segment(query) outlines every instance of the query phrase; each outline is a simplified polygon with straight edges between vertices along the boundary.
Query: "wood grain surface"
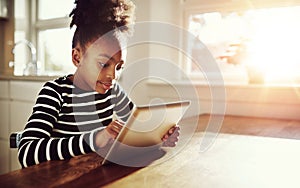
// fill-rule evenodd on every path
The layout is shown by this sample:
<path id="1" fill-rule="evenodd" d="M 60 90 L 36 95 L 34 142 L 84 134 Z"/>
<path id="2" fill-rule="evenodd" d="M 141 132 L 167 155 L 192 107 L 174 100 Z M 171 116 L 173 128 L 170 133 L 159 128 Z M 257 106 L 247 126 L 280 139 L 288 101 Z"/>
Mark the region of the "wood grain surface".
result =
<path id="1" fill-rule="evenodd" d="M 203 187 L 208 187 L 210 186 L 217 187 L 222 184 L 216 183 L 223 180 L 225 185 L 239 185 L 247 187 L 246 184 L 239 182 L 247 178 L 234 169 L 223 164 L 229 162 L 231 157 L 235 158 L 239 162 L 232 165 L 240 165 L 236 169 L 245 173 L 256 181 L 260 180 L 257 185 L 270 185 L 263 179 L 261 180 L 259 176 L 253 176 L 255 170 L 260 170 L 267 173 L 274 172 L 269 163 L 268 157 L 272 159 L 276 154 L 275 161 L 283 171 L 291 169 L 292 163 L 296 167 L 299 163 L 294 156 L 298 156 L 297 149 L 292 147 L 300 147 L 299 141 L 300 139 L 300 121 L 231 116 L 225 116 L 222 126 L 220 130 L 221 135 L 229 135 L 226 137 L 218 137 L 218 144 L 212 154 L 208 153 L 199 158 L 199 142 L 212 116 L 208 115 L 200 115 L 202 116 L 186 119 L 180 122 L 185 126 L 197 122 L 197 127 L 196 132 L 193 137 L 183 150 L 173 157 L 162 163 L 155 165 L 155 163 L 165 157 L 164 151 L 159 151 L 151 156 L 142 156 L 136 160 L 147 161 L 150 165 L 146 167 L 127 167 L 111 163 L 102 167 L 100 162 L 104 159 L 95 153 L 80 156 L 64 161 L 52 161 L 46 162 L 24 169 L 17 170 L 6 174 L 0 175 L 0 187 L 103 187 L 160 187 L 161 184 L 167 187 L 179 187 L 197 185 L 197 183 Z M 288 172 L 289 178 L 283 173 L 275 174 L 274 178 L 281 175 L 282 180 L 289 180 L 293 183 L 294 181 L 292 172 L 297 170 L 293 168 Z M 270 146 L 278 144 L 287 155 L 282 155 L 274 149 L 270 150 L 268 155 L 267 146 Z M 258 156 L 254 156 L 257 162 L 247 157 L 255 153 L 256 149 L 259 151 Z M 217 165 L 229 169 L 228 176 L 226 174 L 226 170 L 219 169 Z M 280 163 L 280 158 L 289 164 L 286 167 Z M 199 183 L 206 178 L 210 179 L 209 183 Z M 246 173 L 247 167 L 251 170 L 253 174 Z M 231 144 L 232 148 L 222 149 L 226 146 Z M 232 151 L 236 154 L 233 157 L 229 151 Z M 252 150 L 245 150 L 248 146 Z M 251 182 L 253 186 L 255 188 L 255 182 Z M 279 181 L 278 186 L 282 181 L 277 180 L 272 182 Z M 225 140 L 229 142 L 221 142 Z M 221 160 L 218 162 L 213 160 Z M 220 170 L 219 175 L 217 170 Z M 215 177 L 216 182 L 213 181 Z"/>

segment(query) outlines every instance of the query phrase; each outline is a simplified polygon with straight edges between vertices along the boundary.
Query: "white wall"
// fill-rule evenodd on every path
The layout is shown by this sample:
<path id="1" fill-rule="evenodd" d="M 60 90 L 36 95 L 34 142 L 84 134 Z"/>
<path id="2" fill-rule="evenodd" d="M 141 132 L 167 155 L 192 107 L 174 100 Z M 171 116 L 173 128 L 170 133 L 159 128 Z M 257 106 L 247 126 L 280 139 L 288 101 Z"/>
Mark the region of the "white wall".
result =
<path id="1" fill-rule="evenodd" d="M 158 67 L 151 62 L 154 60 L 149 58 L 162 59 L 178 65 L 179 60 L 178 51 L 171 47 L 166 46 L 162 44 L 158 44 L 152 41 L 153 35 L 157 36 L 157 33 L 152 32 L 158 28 L 150 28 L 152 27 L 157 27 L 151 24 L 151 22 L 159 22 L 167 24 L 180 25 L 181 21 L 180 0 L 142 0 L 144 1 L 134 0 L 136 7 L 136 28 L 134 36 L 135 40 L 142 43 L 135 45 L 128 46 L 128 54 L 126 67 L 122 76 L 121 83 L 125 90 L 129 93 L 131 98 L 135 101 L 136 104 L 145 104 L 150 102 L 148 92 L 147 79 L 151 76 L 159 73 L 163 74 L 162 77 L 171 77 L 175 79 L 179 78 L 178 73 L 174 78 L 174 72 L 163 64 Z M 168 36 L 161 36 L 164 37 L 174 37 L 168 33 L 165 33 Z M 149 22 L 150 29 L 146 27 L 147 22 Z M 158 33 L 160 37 L 163 33 Z M 174 38 L 174 40 L 179 40 L 179 38 Z M 143 38 L 139 41 L 139 37 Z"/>

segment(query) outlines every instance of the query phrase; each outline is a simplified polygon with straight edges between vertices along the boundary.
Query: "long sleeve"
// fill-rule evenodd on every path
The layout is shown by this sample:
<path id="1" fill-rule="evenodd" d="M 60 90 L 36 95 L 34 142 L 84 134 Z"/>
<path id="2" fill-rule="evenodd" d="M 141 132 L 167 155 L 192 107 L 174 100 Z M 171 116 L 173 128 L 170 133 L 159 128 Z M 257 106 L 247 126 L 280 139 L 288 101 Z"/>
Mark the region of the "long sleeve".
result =
<path id="1" fill-rule="evenodd" d="M 21 141 L 19 147 L 18 157 L 22 167 L 26 167 L 46 161 L 53 160 L 59 160 L 68 159 L 74 156 L 84 154 L 95 150 L 94 143 L 94 139 L 95 133 L 99 130 L 95 129 L 91 131 L 81 132 L 74 132 L 74 135 L 65 137 L 57 137 L 53 136 L 53 131 L 55 124 L 57 124 L 60 113 L 63 103 L 62 95 L 57 90 L 54 83 L 48 84 L 44 86 L 39 94 L 31 116 L 30 117 L 23 132 Z"/>
<path id="2" fill-rule="evenodd" d="M 125 122 L 126 122 L 131 113 L 132 109 L 134 105 L 133 103 L 124 91 L 122 87 L 121 86 L 117 84 L 115 88 L 114 87 L 115 96 L 116 96 L 113 102 L 115 105 L 114 110 L 118 117 Z"/>

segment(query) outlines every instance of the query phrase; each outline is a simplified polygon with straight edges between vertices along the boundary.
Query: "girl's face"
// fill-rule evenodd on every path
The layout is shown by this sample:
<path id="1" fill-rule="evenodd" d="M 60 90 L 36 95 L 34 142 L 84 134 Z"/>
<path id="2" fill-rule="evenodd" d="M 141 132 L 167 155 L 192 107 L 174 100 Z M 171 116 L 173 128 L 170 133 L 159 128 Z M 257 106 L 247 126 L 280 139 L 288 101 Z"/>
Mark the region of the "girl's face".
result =
<path id="1" fill-rule="evenodd" d="M 114 38 L 110 37 L 102 37 L 93 43 L 86 45 L 85 52 L 79 46 L 72 50 L 73 62 L 77 68 L 77 69 L 74 75 L 74 84 L 78 87 L 84 90 L 90 91 L 94 90 L 102 94 L 106 93 L 110 89 L 112 88 L 115 81 L 117 79 L 118 73 L 122 68 L 124 61 L 122 58 L 126 54 L 123 54 L 118 40 Z"/>

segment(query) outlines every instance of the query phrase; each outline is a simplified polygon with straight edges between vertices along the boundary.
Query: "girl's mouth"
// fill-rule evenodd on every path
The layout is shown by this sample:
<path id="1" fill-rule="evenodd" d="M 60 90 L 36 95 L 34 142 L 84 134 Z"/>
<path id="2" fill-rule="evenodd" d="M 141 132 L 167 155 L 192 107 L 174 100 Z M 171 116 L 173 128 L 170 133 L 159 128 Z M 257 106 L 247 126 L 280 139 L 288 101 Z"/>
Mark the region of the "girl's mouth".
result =
<path id="1" fill-rule="evenodd" d="M 105 90 L 107 90 L 111 89 L 113 84 L 111 83 L 113 82 L 106 82 L 98 81 L 98 83 L 100 83 Z"/>

